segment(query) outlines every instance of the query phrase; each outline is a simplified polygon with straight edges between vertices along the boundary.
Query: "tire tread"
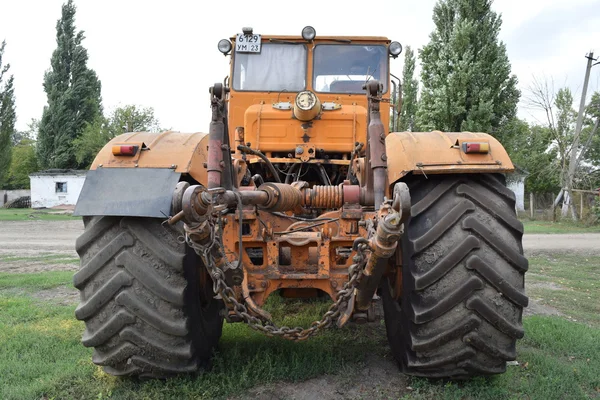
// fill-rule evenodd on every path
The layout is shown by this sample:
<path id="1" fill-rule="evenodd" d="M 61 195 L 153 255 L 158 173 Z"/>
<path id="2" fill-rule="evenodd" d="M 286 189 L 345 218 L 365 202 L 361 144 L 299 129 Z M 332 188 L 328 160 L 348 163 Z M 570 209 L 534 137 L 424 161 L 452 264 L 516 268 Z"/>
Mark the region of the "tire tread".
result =
<path id="1" fill-rule="evenodd" d="M 529 304 L 524 289 L 524 275 L 528 268 L 528 260 L 523 256 L 522 245 L 523 226 L 514 214 L 515 196 L 505 185 L 503 177 L 490 174 L 434 176 L 426 179 L 416 176 L 407 181 L 414 203 L 411 209 L 411 217 L 405 224 L 406 234 L 402 238 L 403 276 L 402 300 L 398 303 L 392 296 L 388 284 L 382 284 L 382 295 L 388 339 L 394 355 L 406 374 L 435 378 L 496 374 L 505 372 L 506 362 L 516 358 L 516 341 L 524 336 L 522 324 L 522 309 Z"/>
<path id="2" fill-rule="evenodd" d="M 76 246 L 81 259 L 81 268 L 73 277 L 74 286 L 80 291 L 81 301 L 75 312 L 76 318 L 85 322 L 86 328 L 82 337 L 82 345 L 94 348 L 92 362 L 102 366 L 107 373 L 120 376 L 166 377 L 175 374 L 194 372 L 209 359 L 221 333 L 222 319 L 217 301 L 209 295 L 210 307 L 201 308 L 199 294 L 189 282 L 199 285 L 197 275 L 199 266 L 193 262 L 195 255 L 184 243 L 178 241 L 181 231 L 177 228 L 162 225 L 160 220 L 148 218 L 117 217 L 95 217 L 84 219 L 85 231 L 78 239 Z M 204 321 L 203 316 L 212 319 L 210 324 Z"/>

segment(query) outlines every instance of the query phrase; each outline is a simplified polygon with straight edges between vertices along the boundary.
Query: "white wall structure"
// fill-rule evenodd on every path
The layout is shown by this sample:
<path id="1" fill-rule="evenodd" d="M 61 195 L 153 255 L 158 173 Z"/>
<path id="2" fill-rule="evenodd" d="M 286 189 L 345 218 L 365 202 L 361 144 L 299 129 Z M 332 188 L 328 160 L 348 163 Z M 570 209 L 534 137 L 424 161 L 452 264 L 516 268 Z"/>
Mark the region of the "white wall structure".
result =
<path id="1" fill-rule="evenodd" d="M 49 208 L 62 205 L 76 205 L 86 177 L 87 170 L 48 170 L 30 174 L 31 194 L 31 208 Z"/>
<path id="2" fill-rule="evenodd" d="M 525 195 L 525 178 L 523 175 L 520 179 L 508 182 L 507 185 L 508 188 L 515 193 L 516 199 L 516 211 L 525 211 L 524 199 Z"/>
<path id="3" fill-rule="evenodd" d="M 16 199 L 20 197 L 30 196 L 30 190 L 26 189 L 20 189 L 16 190 L 0 190 L 0 206 L 4 205 L 6 203 Z"/>
<path id="4" fill-rule="evenodd" d="M 506 175 L 506 182 L 507 186 L 510 190 L 514 192 L 516 199 L 515 212 L 525 211 L 525 180 L 530 173 L 516 165 L 514 172 Z"/>

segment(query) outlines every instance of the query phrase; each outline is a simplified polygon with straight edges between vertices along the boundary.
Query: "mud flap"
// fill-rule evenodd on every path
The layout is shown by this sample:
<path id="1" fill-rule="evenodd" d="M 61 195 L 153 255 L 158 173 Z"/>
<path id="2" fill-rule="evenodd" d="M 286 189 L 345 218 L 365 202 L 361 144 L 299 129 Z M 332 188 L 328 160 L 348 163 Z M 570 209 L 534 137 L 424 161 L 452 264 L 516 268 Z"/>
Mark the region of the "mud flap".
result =
<path id="1" fill-rule="evenodd" d="M 73 215 L 80 216 L 130 216 L 164 218 L 170 215 L 172 194 L 182 174 L 166 168 L 100 168 L 88 172 Z"/>

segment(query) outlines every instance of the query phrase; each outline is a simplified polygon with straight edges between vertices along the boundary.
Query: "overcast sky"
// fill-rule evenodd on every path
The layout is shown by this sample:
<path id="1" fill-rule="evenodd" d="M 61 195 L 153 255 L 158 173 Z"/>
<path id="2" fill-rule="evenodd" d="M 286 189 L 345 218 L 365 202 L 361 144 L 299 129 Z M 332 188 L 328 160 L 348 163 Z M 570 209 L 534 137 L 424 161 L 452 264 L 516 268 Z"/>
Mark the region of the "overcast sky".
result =
<path id="1" fill-rule="evenodd" d="M 366 1 L 317 1 L 291 2 L 264 0 L 257 3 L 250 1 L 162 1 L 114 0 L 94 1 L 76 0 L 76 28 L 85 32 L 84 45 L 89 51 L 89 67 L 96 71 L 102 83 L 103 106 L 108 113 L 118 105 L 133 104 L 153 107 L 162 127 L 187 132 L 207 131 L 210 118 L 208 88 L 212 83 L 223 80 L 228 72 L 228 59 L 218 52 L 216 45 L 219 39 L 229 37 L 240 31 L 243 26 L 252 26 L 255 33 L 298 35 L 306 24 L 315 27 L 318 35 L 368 35 L 385 36 L 417 49 L 426 44 L 433 25 L 431 18 L 435 0 L 407 1 L 394 0 Z M 576 98 L 580 95 L 585 71 L 585 54 L 591 50 L 600 53 L 600 0 L 495 0 L 493 8 L 502 15 L 503 25 L 500 37 L 506 44 L 513 71 L 518 77 L 520 88 L 525 91 L 534 74 L 553 78 L 557 87 L 568 85 Z M 51 54 L 55 48 L 56 22 L 60 17 L 63 0 L 0 0 L 0 40 L 6 39 L 7 46 L 4 60 L 11 64 L 11 72 L 15 77 L 17 104 L 17 129 L 25 129 L 31 118 L 40 118 L 47 98 L 42 86 L 44 72 L 49 68 Z M 589 93 L 600 89 L 600 64 L 592 70 Z M 392 61 L 392 72 L 399 76 L 402 66 L 402 57 Z M 532 116 L 522 102 L 518 115 L 533 120 Z"/>

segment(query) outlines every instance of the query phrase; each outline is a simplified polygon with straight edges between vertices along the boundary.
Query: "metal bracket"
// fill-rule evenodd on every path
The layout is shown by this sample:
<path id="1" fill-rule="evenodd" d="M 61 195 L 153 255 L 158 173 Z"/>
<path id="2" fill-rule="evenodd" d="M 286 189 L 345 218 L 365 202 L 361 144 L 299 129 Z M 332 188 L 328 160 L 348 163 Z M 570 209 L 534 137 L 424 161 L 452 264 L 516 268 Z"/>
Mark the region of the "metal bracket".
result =
<path id="1" fill-rule="evenodd" d="M 392 208 L 400 213 L 400 222 L 402 223 L 406 221 L 411 214 L 411 201 L 410 192 L 408 186 L 403 182 L 399 182 L 394 185 L 393 194 Z"/>
<path id="2" fill-rule="evenodd" d="M 315 158 L 316 151 L 314 145 L 301 144 L 297 144 L 299 145 L 296 145 L 295 153 L 295 157 L 300 159 L 301 161 L 306 162 L 313 158 Z"/>

